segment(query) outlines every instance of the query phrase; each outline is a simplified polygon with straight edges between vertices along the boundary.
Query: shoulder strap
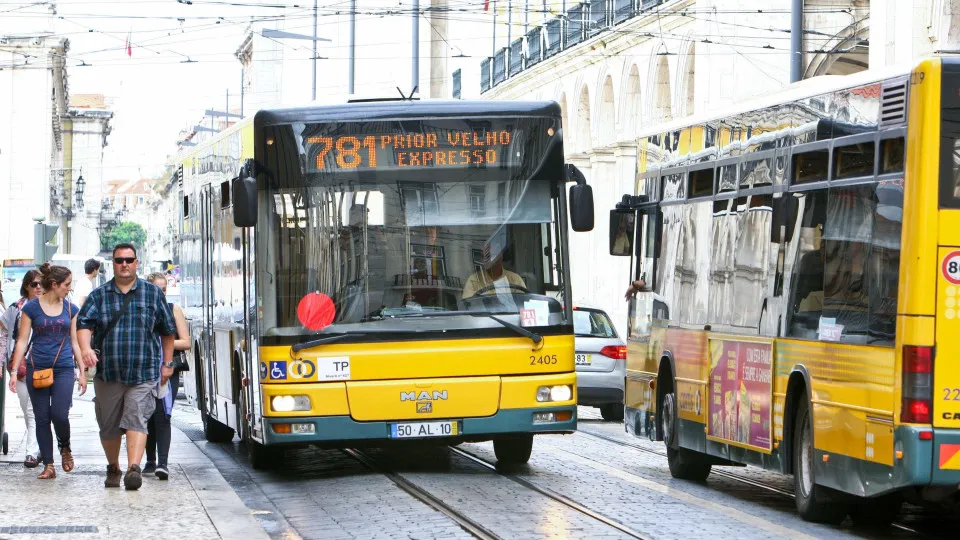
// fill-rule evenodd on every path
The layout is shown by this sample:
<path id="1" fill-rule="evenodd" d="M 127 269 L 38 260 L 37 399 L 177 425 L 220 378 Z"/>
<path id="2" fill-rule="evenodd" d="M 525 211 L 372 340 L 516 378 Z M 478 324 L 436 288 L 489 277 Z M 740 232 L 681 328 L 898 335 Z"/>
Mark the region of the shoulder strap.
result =
<path id="1" fill-rule="evenodd" d="M 121 308 L 113 317 L 106 328 L 104 335 L 104 339 L 116 325 L 121 317 L 125 311 L 127 307 L 133 298 L 133 289 L 124 294 L 124 300 Z"/>

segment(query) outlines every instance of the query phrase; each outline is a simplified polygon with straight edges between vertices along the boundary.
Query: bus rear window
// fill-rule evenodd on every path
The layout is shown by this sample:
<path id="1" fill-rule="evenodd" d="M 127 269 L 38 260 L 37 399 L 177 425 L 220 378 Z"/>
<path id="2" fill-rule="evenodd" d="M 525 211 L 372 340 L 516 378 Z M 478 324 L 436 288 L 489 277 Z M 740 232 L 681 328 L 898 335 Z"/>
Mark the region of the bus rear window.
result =
<path id="1" fill-rule="evenodd" d="M 960 66 L 944 63 L 941 96 L 942 111 L 941 117 L 940 180 L 940 206 L 944 208 L 960 208 L 960 93 Z"/>

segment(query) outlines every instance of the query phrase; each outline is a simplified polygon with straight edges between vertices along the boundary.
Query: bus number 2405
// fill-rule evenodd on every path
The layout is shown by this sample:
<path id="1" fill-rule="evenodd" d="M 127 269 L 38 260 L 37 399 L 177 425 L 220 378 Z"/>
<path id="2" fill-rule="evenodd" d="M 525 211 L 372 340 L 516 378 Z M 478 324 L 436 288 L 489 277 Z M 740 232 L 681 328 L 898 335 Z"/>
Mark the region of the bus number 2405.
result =
<path id="1" fill-rule="evenodd" d="M 532 355 L 529 357 L 530 361 L 530 365 L 552 365 L 558 363 L 557 355 L 544 355 L 538 356 Z"/>

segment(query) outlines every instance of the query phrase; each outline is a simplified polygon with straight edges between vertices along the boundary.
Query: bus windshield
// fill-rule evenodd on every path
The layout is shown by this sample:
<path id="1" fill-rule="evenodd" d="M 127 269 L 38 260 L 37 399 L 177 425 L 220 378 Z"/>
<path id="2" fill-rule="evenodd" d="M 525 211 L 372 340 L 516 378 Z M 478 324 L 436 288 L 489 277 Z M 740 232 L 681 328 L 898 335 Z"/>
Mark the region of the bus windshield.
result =
<path id="1" fill-rule="evenodd" d="M 271 184 L 262 200 L 258 260 L 262 277 L 262 330 L 264 336 L 293 336 L 311 334 L 298 317 L 298 304 L 304 296 L 318 291 L 332 298 L 336 311 L 328 333 L 365 331 L 448 330 L 499 327 L 485 315 L 497 315 L 523 326 L 556 328 L 567 323 L 561 303 L 547 293 L 556 289 L 561 262 L 554 252 L 555 199 L 551 193 L 551 182 L 530 178 L 544 156 L 542 142 L 518 146 L 518 131 L 500 132 L 490 145 L 468 155 L 490 160 L 473 166 L 414 166 L 413 171 L 397 163 L 415 153 L 379 147 L 384 127 L 373 141 L 378 147 L 376 157 L 346 172 L 337 149 L 345 146 L 334 136 L 316 149 L 309 134 L 325 130 L 305 125 L 300 174 Z M 458 159 L 459 151 L 445 150 L 441 142 L 431 150 L 419 151 L 418 162 L 423 165 L 427 153 Z M 326 152 L 324 167 L 318 167 L 317 152 Z M 486 134 L 479 131 L 475 140 L 483 140 Z"/>

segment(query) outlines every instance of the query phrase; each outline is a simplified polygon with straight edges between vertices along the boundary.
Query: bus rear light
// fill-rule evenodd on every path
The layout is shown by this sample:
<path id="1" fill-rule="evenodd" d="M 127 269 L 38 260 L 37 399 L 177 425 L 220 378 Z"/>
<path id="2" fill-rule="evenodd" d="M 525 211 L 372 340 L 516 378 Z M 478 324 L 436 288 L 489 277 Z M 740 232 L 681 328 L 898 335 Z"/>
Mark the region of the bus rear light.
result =
<path id="1" fill-rule="evenodd" d="M 901 422 L 907 423 L 928 424 L 932 422 L 932 386 L 934 355 L 933 347 L 911 346 L 904 346 L 902 353 L 902 383 Z"/>
<path id="2" fill-rule="evenodd" d="M 927 374 L 932 373 L 933 355 L 932 347 L 903 346 L 903 373 L 925 373 Z"/>
<path id="3" fill-rule="evenodd" d="M 901 414 L 901 421 L 905 423 L 930 423 L 932 418 L 931 411 L 931 404 L 929 399 L 924 399 L 904 398 Z"/>
<path id="4" fill-rule="evenodd" d="M 931 431 L 922 431 L 917 434 L 919 435 L 918 436 L 919 440 L 930 441 L 928 440 L 933 440 L 933 432 Z"/>
<path id="5" fill-rule="evenodd" d="M 601 349 L 600 354 L 613 359 L 624 360 L 626 359 L 627 348 L 624 346 L 617 346 L 609 345 L 611 346 L 606 346 Z"/>

